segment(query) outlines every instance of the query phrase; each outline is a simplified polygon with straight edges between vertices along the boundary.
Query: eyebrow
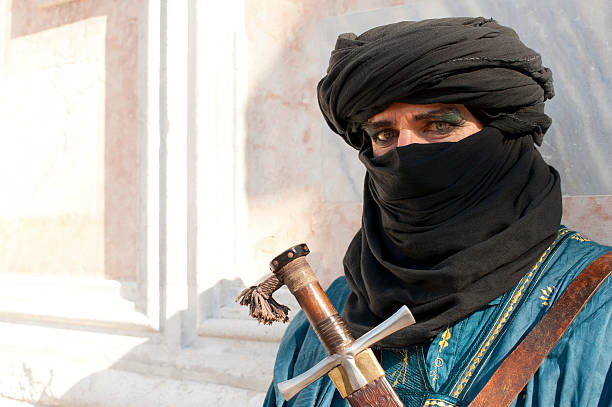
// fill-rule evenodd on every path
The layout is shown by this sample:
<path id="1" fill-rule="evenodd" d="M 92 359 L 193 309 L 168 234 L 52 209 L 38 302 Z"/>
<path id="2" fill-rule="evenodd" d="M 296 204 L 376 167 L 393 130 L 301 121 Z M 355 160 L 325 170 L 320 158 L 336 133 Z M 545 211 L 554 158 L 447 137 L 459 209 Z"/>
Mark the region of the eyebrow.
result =
<path id="1" fill-rule="evenodd" d="M 458 109 L 454 107 L 444 107 L 415 115 L 414 118 L 415 121 L 419 121 L 435 119 L 439 119 L 446 115 L 450 113 L 456 113 L 463 117 Z M 373 128 L 381 128 L 394 126 L 395 122 L 390 120 L 379 120 L 381 121 L 368 122 L 364 122 L 360 123 L 362 127 Z"/>
<path id="2" fill-rule="evenodd" d="M 394 122 L 389 120 L 380 120 L 382 121 L 368 122 L 362 122 L 360 123 L 362 127 L 374 128 L 378 128 L 387 127 L 393 126 Z"/>
<path id="3" fill-rule="evenodd" d="M 435 119 L 441 118 L 441 117 L 450 113 L 456 113 L 461 115 L 458 109 L 454 107 L 446 107 L 415 115 L 414 120 L 418 121 L 422 120 Z"/>

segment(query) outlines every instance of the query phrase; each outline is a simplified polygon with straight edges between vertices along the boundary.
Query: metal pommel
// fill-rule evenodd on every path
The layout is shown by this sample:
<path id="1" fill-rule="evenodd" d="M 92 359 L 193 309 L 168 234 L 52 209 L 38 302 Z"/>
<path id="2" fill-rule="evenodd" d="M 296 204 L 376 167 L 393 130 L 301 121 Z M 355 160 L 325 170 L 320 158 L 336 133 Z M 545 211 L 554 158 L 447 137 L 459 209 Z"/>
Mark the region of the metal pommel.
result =
<path id="1" fill-rule="evenodd" d="M 302 285 L 316 280 L 305 259 L 300 259 L 305 256 L 310 252 L 306 244 L 301 244 L 292 247 L 273 259 L 269 266 L 273 274 L 264 281 L 257 285 L 246 288 L 240 293 L 236 299 L 240 304 L 249 307 L 249 314 L 260 322 L 266 324 L 270 324 L 276 321 L 287 322 L 289 307 L 278 303 L 271 295 L 285 284 L 290 290 L 298 288 Z M 294 263 L 292 262 L 297 259 L 301 260 Z M 285 268 L 290 262 L 291 266 Z M 287 272 L 290 268 L 292 272 Z M 288 279 L 283 278 L 283 274 Z"/>
<path id="2" fill-rule="evenodd" d="M 308 255 L 310 251 L 306 244 L 300 244 L 292 247 L 288 249 L 273 259 L 270 263 L 270 269 L 273 273 L 277 272 L 289 263 L 297 258 L 302 257 Z"/>

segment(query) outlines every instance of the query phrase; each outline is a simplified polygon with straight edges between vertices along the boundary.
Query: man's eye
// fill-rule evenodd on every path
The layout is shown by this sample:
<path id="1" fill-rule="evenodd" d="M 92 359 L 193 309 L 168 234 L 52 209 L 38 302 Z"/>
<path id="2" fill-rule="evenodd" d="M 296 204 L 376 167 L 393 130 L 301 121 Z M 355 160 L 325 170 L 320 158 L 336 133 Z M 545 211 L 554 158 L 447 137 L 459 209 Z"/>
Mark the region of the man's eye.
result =
<path id="1" fill-rule="evenodd" d="M 394 129 L 386 129 L 379 131 L 371 136 L 374 143 L 378 145 L 383 145 L 388 144 L 393 141 L 394 138 L 398 136 L 398 131 Z"/>
<path id="2" fill-rule="evenodd" d="M 446 134 L 452 131 L 456 126 L 450 123 L 446 122 L 434 122 L 432 127 L 435 132 L 442 134 Z"/>

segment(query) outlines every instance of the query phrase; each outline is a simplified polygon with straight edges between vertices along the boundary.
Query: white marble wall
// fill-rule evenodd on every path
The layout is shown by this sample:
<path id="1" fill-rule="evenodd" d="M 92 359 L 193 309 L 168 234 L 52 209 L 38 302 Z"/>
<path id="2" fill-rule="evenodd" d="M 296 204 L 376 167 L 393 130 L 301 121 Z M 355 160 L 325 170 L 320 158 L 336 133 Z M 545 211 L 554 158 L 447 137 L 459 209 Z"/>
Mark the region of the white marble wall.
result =
<path id="1" fill-rule="evenodd" d="M 320 0 L 236 0 L 220 3 L 201 0 L 148 0 L 124 2 L 117 0 L 0 0 L 0 130 L 2 181 L 11 198 L 0 203 L 0 378 L 0 405 L 81 406 L 259 406 L 271 378 L 274 357 L 284 325 L 260 326 L 232 301 L 241 288 L 265 278 L 271 257 L 297 242 L 307 242 L 313 252 L 308 258 L 325 286 L 342 273 L 342 254 L 360 224 L 362 169 L 353 151 L 327 129 L 317 108 L 316 89 L 337 34 L 392 21 L 449 15 L 484 14 L 516 27 L 527 43 L 540 50 L 559 78 L 581 78 L 557 81 L 558 94 L 548 110 L 556 121 L 543 152 L 566 175 L 565 220 L 591 237 L 612 243 L 612 192 L 609 182 L 609 123 L 603 119 L 611 101 L 605 95 L 610 66 L 605 18 L 611 7 L 598 0 L 596 12 L 566 0 L 550 12 L 552 0 L 540 3 L 460 0 L 351 0 L 331 2 Z M 584 54 L 571 64 L 563 65 L 564 45 Z M 292 303 L 288 292 L 281 291 L 279 301 Z M 552 50 L 545 45 L 553 34 L 556 42 Z"/>

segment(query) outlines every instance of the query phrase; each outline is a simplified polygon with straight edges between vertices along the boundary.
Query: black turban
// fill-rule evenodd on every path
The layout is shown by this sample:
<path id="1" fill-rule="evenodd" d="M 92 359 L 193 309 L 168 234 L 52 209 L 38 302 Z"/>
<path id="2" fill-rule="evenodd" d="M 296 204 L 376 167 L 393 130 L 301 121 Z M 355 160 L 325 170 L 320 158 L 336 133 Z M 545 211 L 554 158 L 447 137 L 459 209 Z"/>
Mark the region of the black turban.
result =
<path id="1" fill-rule="evenodd" d="M 544 112 L 544 101 L 554 96 L 551 70 L 542 66 L 540 55 L 523 44 L 515 31 L 492 20 L 479 18 L 445 18 L 414 22 L 406 21 L 374 28 L 358 36 L 352 33 L 340 35 L 332 52 L 326 76 L 318 83 L 318 99 L 320 108 L 330 128 L 355 148 L 359 148 L 363 141 L 359 128 L 351 123 L 366 121 L 395 102 L 420 104 L 441 103 L 463 103 L 486 125 L 497 128 L 508 137 L 530 134 L 537 145 L 541 145 L 543 136 L 552 122 Z"/>

